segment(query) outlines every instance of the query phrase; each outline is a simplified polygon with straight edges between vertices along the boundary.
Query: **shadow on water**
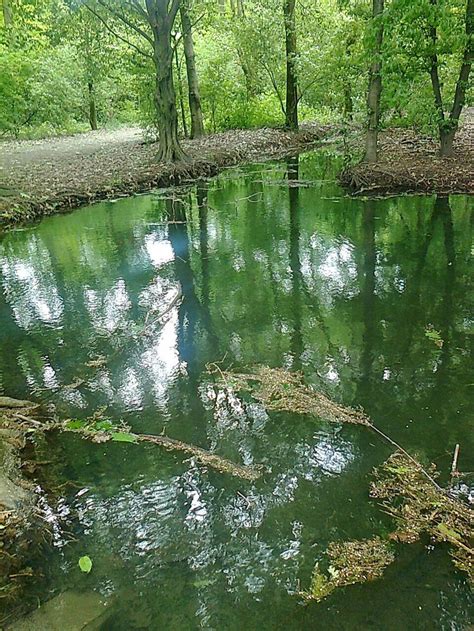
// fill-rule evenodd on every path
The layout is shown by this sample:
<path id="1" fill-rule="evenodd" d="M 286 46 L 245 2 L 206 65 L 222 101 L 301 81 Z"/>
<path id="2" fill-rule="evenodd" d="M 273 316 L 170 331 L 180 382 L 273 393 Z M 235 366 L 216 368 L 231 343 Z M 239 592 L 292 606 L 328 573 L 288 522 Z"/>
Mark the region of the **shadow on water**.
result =
<path id="1" fill-rule="evenodd" d="M 391 525 L 368 496 L 371 468 L 385 459 L 390 451 L 359 428 L 339 427 L 287 414 L 270 414 L 253 402 L 215 394 L 205 364 L 222 360 L 236 369 L 260 363 L 303 371 L 307 382 L 348 405 L 361 405 L 384 431 L 447 474 L 454 444 L 461 443 L 461 470 L 473 470 L 472 395 L 472 198 L 397 198 L 365 201 L 345 198 L 334 181 L 338 160 L 315 152 L 279 163 L 249 166 L 187 189 L 97 204 L 67 216 L 48 218 L 33 228 L 6 234 L 0 242 L 0 393 L 53 402 L 64 415 L 82 419 L 103 406 L 112 419 L 124 418 L 137 431 L 165 434 L 193 443 L 244 464 L 264 463 L 267 474 L 258 483 L 246 483 L 197 467 L 193 461 L 150 447 L 87 444 L 72 435 L 47 443 L 51 474 L 59 484 L 70 480 L 64 503 L 77 518 L 59 517 L 57 541 L 45 554 L 44 578 L 32 589 L 31 600 L 66 590 L 116 596 L 106 629 L 368 629 L 463 629 L 468 623 L 472 601 L 463 576 L 456 572 L 442 547 L 430 553 L 422 546 L 406 547 L 382 580 L 336 593 L 320 604 L 303 607 L 294 592 L 309 583 L 312 570 L 330 541 L 385 534 Z M 182 296 L 159 325 L 148 326 L 153 313 L 161 312 L 180 285 Z M 86 552 L 94 561 L 92 574 L 81 576 L 76 561 Z M 75 537 L 66 546 L 64 529 Z"/>

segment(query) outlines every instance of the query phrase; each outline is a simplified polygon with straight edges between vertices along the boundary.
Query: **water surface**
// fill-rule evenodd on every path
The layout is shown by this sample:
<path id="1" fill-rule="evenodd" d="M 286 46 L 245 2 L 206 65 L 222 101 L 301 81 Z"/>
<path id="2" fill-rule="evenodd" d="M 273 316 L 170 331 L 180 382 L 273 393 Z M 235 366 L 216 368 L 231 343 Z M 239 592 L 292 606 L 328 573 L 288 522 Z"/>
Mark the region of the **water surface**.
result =
<path id="1" fill-rule="evenodd" d="M 361 406 L 382 429 L 426 462 L 435 462 L 447 480 L 454 444 L 461 444 L 460 469 L 474 471 L 472 336 L 472 197 L 402 197 L 383 200 L 351 200 L 334 183 L 339 161 L 316 152 L 283 162 L 230 170 L 208 184 L 97 204 L 5 235 L 0 242 L 0 393 L 53 403 L 63 417 L 87 418 L 100 408 L 107 417 L 125 420 L 135 432 L 162 433 L 206 448 L 239 463 L 265 465 L 265 476 L 256 483 L 238 481 L 154 446 L 85 443 L 72 434 L 49 440 L 46 450 L 57 483 L 69 480 L 63 503 L 52 507 L 59 515 L 54 545 L 44 553 L 43 574 L 30 595 L 44 599 L 62 590 L 95 590 L 114 598 L 113 613 L 103 629 L 257 629 L 466 629 L 472 613 L 472 599 L 464 576 L 453 568 L 446 549 L 419 544 L 399 547 L 397 559 L 381 581 L 337 591 L 322 603 L 303 606 L 296 593 L 309 585 L 312 570 L 330 541 L 387 535 L 393 525 L 368 496 L 372 468 L 386 459 L 391 450 L 363 428 L 337 425 L 289 414 L 267 413 L 258 405 L 217 396 L 205 367 L 211 361 L 238 369 L 260 363 L 303 371 L 307 382 L 343 404 Z M 82 576 L 76 562 L 83 553 L 93 558 L 93 573 Z M 183 297 L 159 324 L 156 318 L 180 289 Z"/>

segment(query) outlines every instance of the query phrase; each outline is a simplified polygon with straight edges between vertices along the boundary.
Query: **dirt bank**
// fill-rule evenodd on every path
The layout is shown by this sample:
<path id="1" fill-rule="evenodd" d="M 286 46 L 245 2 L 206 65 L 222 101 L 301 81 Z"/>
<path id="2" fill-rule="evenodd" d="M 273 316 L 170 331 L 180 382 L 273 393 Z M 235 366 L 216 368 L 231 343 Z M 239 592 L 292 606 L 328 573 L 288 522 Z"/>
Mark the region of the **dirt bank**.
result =
<path id="1" fill-rule="evenodd" d="M 37 508 L 38 494 L 37 489 L 31 478 L 26 476 L 26 471 L 24 467 L 27 463 L 23 459 L 27 435 L 31 423 L 37 423 L 31 417 L 25 425 L 26 414 L 30 417 L 37 416 L 38 406 L 27 401 L 21 401 L 0 396 L 0 626 L 7 619 L 12 611 L 22 610 L 24 589 L 35 581 L 35 574 L 32 568 L 47 529 L 45 522 L 41 519 Z"/>
<path id="2" fill-rule="evenodd" d="M 335 131 L 333 127 L 313 124 L 304 126 L 299 133 L 273 129 L 237 130 L 208 136 L 183 143 L 189 157 L 189 163 L 170 165 L 155 162 L 156 144 L 144 142 L 139 130 L 132 128 L 111 132 L 103 131 L 56 139 L 39 141 L 17 141 L 3 144 L 0 162 L 0 227 L 10 224 L 65 210 L 98 200 L 180 183 L 193 179 L 215 175 L 221 168 L 247 162 L 277 157 L 308 148 L 328 137 Z"/>
<path id="3" fill-rule="evenodd" d="M 454 158 L 440 158 L 438 152 L 438 140 L 418 135 L 414 131 L 398 129 L 388 130 L 381 134 L 380 143 L 380 162 L 375 165 L 362 163 L 348 168 L 341 174 L 340 179 L 342 185 L 355 195 L 387 195 L 405 193 L 474 194 L 474 114 L 466 116 L 456 138 Z"/>

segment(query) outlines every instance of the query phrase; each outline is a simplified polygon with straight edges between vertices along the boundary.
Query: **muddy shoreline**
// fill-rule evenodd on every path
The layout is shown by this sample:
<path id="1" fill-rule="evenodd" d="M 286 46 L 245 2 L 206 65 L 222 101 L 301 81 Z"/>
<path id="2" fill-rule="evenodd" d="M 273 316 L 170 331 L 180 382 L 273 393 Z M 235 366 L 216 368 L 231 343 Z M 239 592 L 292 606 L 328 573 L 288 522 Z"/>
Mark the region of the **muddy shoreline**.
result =
<path id="1" fill-rule="evenodd" d="M 224 169 L 248 163 L 282 158 L 314 148 L 339 136 L 340 130 L 332 125 L 306 125 L 298 133 L 275 129 L 241 130 L 212 135 L 183 143 L 190 159 L 180 164 L 156 163 L 153 157 L 157 147 L 153 143 L 147 144 L 140 140 L 130 141 L 119 147 L 102 148 L 92 154 L 79 156 L 67 155 L 65 160 L 73 171 L 78 168 L 76 175 L 59 162 L 59 157 L 46 158 L 20 165 L 21 159 L 11 160 L 16 170 L 3 178 L 0 193 L 0 230 L 19 223 L 29 222 L 44 216 L 70 211 L 81 206 L 97 201 L 122 197 L 155 189 L 185 184 L 215 176 Z M 2 170 L 14 168 L 8 165 Z"/>
<path id="2" fill-rule="evenodd" d="M 474 194 L 474 118 L 465 120 L 457 135 L 454 158 L 439 158 L 437 139 L 419 135 L 412 130 L 389 129 L 380 134 L 380 159 L 378 164 L 370 165 L 359 161 L 363 151 L 363 131 L 355 125 L 344 129 L 340 126 L 311 124 L 303 125 L 298 133 L 277 129 L 236 130 L 183 142 L 190 160 L 180 164 L 155 163 L 156 144 L 143 142 L 138 133 L 120 143 L 115 141 L 108 145 L 106 135 L 99 146 L 91 150 L 84 140 L 56 139 L 59 148 L 64 144 L 66 149 L 48 151 L 47 143 L 38 142 L 26 148 L 20 143 L 13 147 L 10 158 L 4 158 L 3 177 L 0 189 L 0 231 L 16 224 L 34 221 L 44 216 L 70 211 L 96 201 L 119 198 L 160 188 L 192 183 L 215 176 L 224 169 L 244 164 L 281 158 L 324 146 L 331 146 L 340 152 L 352 155 L 353 164 L 345 168 L 340 175 L 339 182 L 350 195 L 383 197 L 404 194 Z M 77 151 L 73 151 L 74 142 L 78 143 Z"/>
<path id="3" fill-rule="evenodd" d="M 470 119 L 465 121 L 456 136 L 454 157 L 448 158 L 440 158 L 438 150 L 438 141 L 430 137 L 420 135 L 411 130 L 391 129 L 381 134 L 380 140 L 379 163 L 375 164 L 359 163 L 346 168 L 341 174 L 339 180 L 342 186 L 354 196 L 390 196 L 402 194 L 437 194 L 441 195 L 458 194 L 474 195 L 474 121 Z"/>

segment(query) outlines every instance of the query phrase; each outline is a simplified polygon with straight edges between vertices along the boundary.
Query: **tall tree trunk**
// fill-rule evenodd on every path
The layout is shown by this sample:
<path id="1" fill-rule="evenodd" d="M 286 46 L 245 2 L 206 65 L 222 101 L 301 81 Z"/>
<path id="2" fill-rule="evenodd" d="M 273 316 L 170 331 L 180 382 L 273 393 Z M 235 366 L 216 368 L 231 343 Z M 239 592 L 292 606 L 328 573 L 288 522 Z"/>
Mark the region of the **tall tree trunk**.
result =
<path id="1" fill-rule="evenodd" d="M 9 47 L 14 47 L 15 41 L 14 18 L 13 11 L 10 0 L 2 0 L 2 8 L 4 23 L 4 27 Z"/>
<path id="2" fill-rule="evenodd" d="M 438 39 L 436 26 L 430 26 L 430 36 L 432 41 L 433 51 L 431 56 L 430 73 L 431 81 L 437 114 L 440 140 L 440 156 L 445 157 L 451 157 L 453 153 L 454 140 L 459 124 L 460 117 L 464 103 L 474 56 L 474 0 L 467 0 L 465 19 L 466 42 L 460 71 L 456 86 L 453 104 L 449 117 L 445 117 L 441 87 L 441 83 L 439 78 L 437 49 Z M 438 0 L 431 0 L 431 4 L 436 8 L 438 4 Z"/>
<path id="3" fill-rule="evenodd" d="M 89 121 L 91 130 L 98 130 L 96 106 L 94 86 L 92 80 L 89 80 L 88 83 L 89 107 Z"/>
<path id="4" fill-rule="evenodd" d="M 380 119 L 380 103 L 382 87 L 382 80 L 381 73 L 382 67 L 381 54 L 383 39 L 383 27 L 382 16 L 384 9 L 384 0 L 373 0 L 373 8 L 372 19 L 376 27 L 375 38 L 372 61 L 369 72 L 369 83 L 367 100 L 368 114 L 368 119 L 365 156 L 364 161 L 371 163 L 377 162 L 378 156 L 377 148 Z"/>
<path id="5" fill-rule="evenodd" d="M 182 123 L 184 136 L 188 139 L 188 130 L 185 111 L 183 89 L 182 84 L 181 69 L 179 61 L 178 49 L 175 45 L 175 63 L 177 75 L 178 85 L 179 102 L 180 106 Z"/>
<path id="6" fill-rule="evenodd" d="M 178 137 L 178 118 L 172 65 L 173 59 L 173 50 L 171 42 L 171 32 L 176 14 L 179 9 L 180 0 L 172 0 L 169 10 L 167 0 L 146 0 L 147 16 L 153 35 L 153 42 L 154 52 L 153 56 L 156 77 L 155 102 L 159 135 L 159 148 L 157 158 L 162 161 L 173 162 L 185 159 L 185 154 L 180 145 Z"/>
<path id="7" fill-rule="evenodd" d="M 2 8 L 5 28 L 7 29 L 13 26 L 13 11 L 11 5 L 10 0 L 2 0 Z"/>
<path id="8" fill-rule="evenodd" d="M 348 121 L 353 122 L 353 107 L 352 90 L 350 82 L 348 79 L 345 79 L 343 88 L 344 94 L 344 118 Z"/>
<path id="9" fill-rule="evenodd" d="M 195 61 L 194 46 L 192 35 L 192 27 L 186 3 L 182 3 L 180 8 L 180 12 L 183 31 L 183 38 L 188 84 L 189 104 L 191 119 L 191 138 L 196 138 L 204 135 L 204 126 L 201 105 L 199 84 Z"/>
<path id="10" fill-rule="evenodd" d="M 343 83 L 344 105 L 344 118 L 352 123 L 353 120 L 353 100 L 351 80 L 350 70 L 351 64 L 351 49 L 354 44 L 354 37 L 351 33 L 346 39 L 345 46 L 345 63 L 343 69 L 344 74 Z"/>
<path id="11" fill-rule="evenodd" d="M 297 45 L 295 11 L 295 0 L 283 0 L 286 50 L 286 108 L 285 125 L 290 129 L 298 130 L 298 94 L 297 71 L 296 67 Z"/>

